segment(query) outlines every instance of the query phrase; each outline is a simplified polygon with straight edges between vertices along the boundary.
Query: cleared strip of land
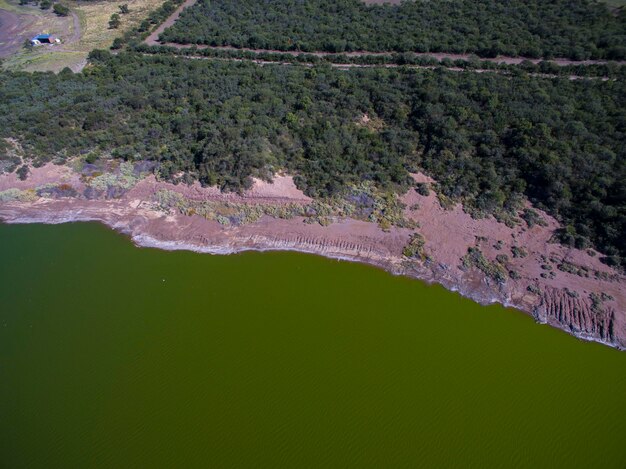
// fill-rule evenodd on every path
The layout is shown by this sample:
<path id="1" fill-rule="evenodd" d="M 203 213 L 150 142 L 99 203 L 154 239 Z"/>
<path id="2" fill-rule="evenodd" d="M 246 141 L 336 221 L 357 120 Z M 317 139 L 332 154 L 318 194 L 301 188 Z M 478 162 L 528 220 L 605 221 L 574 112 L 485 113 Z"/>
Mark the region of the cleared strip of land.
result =
<path id="1" fill-rule="evenodd" d="M 149 45 L 160 45 L 158 39 L 161 33 L 166 29 L 172 26 L 176 21 L 179 17 L 183 10 L 194 5 L 198 0 L 185 0 L 166 20 L 162 23 L 146 38 L 145 43 Z"/>
<path id="2" fill-rule="evenodd" d="M 365 64 L 343 63 L 327 63 L 328 66 L 341 70 L 346 70 L 358 68 L 406 68 L 420 70 L 434 70 L 439 68 L 443 68 L 448 71 L 456 72 L 460 73 L 464 72 L 473 73 L 495 73 L 501 75 L 510 75 L 510 73 L 502 70 L 478 69 L 470 69 L 458 67 L 415 65 L 385 64 Z M 262 66 L 274 65 L 314 67 L 320 65 L 315 63 L 305 62 L 295 62 L 273 61 L 257 59 L 231 58 L 211 57 L 195 55 L 173 55 L 177 58 L 193 60 L 209 60 L 239 62 L 250 62 Z M 612 81 L 616 79 L 602 76 L 557 75 L 544 73 L 529 73 L 528 75 L 534 77 L 551 79 L 562 78 L 570 80 L 589 80 Z M 148 56 L 154 55 L 149 53 L 143 53 L 143 55 Z"/>
<path id="3" fill-rule="evenodd" d="M 248 52 L 258 54 L 265 54 L 270 53 L 291 55 L 295 57 L 305 55 L 309 55 L 319 57 L 341 56 L 350 57 L 387 56 L 393 52 L 372 52 L 364 51 L 340 53 L 320 52 L 286 51 L 263 49 L 237 48 L 230 46 L 215 46 L 195 45 L 172 43 L 162 43 L 146 40 L 146 44 L 151 45 L 161 45 L 180 49 L 194 47 L 199 50 L 209 49 L 221 51 L 233 51 Z M 527 62 L 538 64 L 542 62 L 549 62 L 560 66 L 579 65 L 602 65 L 610 63 L 615 63 L 621 65 L 626 64 L 626 61 L 621 61 L 611 62 L 603 60 L 587 60 L 577 61 L 565 58 L 545 59 L 531 59 L 523 57 L 517 57 L 500 56 L 493 58 L 479 58 L 480 61 L 489 62 L 498 64 L 517 65 Z M 474 54 L 429 53 L 408 52 L 402 54 L 413 58 L 433 58 L 439 61 L 450 60 L 463 60 L 468 61 L 478 59 Z"/>

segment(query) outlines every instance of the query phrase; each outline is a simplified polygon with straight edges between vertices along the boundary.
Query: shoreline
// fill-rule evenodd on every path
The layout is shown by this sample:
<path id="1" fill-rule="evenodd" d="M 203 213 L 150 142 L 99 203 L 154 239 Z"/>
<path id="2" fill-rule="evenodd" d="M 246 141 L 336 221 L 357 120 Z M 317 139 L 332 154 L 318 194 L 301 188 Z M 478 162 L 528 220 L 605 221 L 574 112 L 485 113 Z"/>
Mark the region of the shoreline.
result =
<path id="1" fill-rule="evenodd" d="M 91 223 L 95 222 L 126 237 L 137 248 L 157 249 L 167 251 L 186 251 L 199 254 L 218 255 L 226 256 L 248 252 L 293 252 L 318 256 L 339 261 L 365 264 L 383 270 L 392 276 L 401 276 L 423 282 L 429 285 L 438 285 L 447 290 L 484 306 L 498 304 L 507 309 L 513 309 L 528 316 L 532 317 L 536 324 L 550 326 L 576 338 L 581 341 L 592 342 L 611 347 L 619 351 L 626 351 L 626 347 L 619 344 L 602 339 L 590 334 L 568 330 L 539 317 L 536 312 L 524 308 L 508 299 L 501 298 L 497 296 L 487 297 L 479 295 L 475 290 L 464 288 L 463 284 L 457 284 L 440 278 L 431 270 L 431 275 L 420 275 L 400 268 L 392 262 L 375 261 L 370 258 L 329 253 L 318 250 L 295 245 L 285 246 L 280 246 L 270 243 L 265 245 L 230 247 L 218 245 L 207 246 L 176 240 L 159 240 L 147 234 L 133 234 L 130 228 L 120 223 L 113 223 L 98 216 L 84 216 L 78 213 L 39 217 L 35 216 L 29 216 L 6 219 L 3 215 L 0 207 L 0 224 L 46 224 L 53 225 L 69 223 Z"/>
<path id="2" fill-rule="evenodd" d="M 559 226 L 555 219 L 538 210 L 543 222 L 530 227 L 520 222 L 510 227 L 491 218 L 474 219 L 459 205 L 443 207 L 434 191 L 422 196 L 413 189 L 398 198 L 405 219 L 414 222 L 411 227 L 388 226 L 384 229 L 376 223 L 338 215 L 330 215 L 324 223 L 302 216 L 302 207 L 314 207 L 315 202 L 298 190 L 290 176 L 277 175 L 272 183 L 256 180 L 252 188 L 242 194 L 222 193 L 217 188 L 159 182 L 151 175 L 139 177 L 114 197 L 107 197 L 106 191 L 94 195 L 91 178 L 68 167 L 51 165 L 33 169 L 27 180 L 19 180 L 15 174 L 0 175 L 0 219 L 6 223 L 44 223 L 99 222 L 128 237 L 135 246 L 223 255 L 251 251 L 293 251 L 371 265 L 391 273 L 442 286 L 482 305 L 497 303 L 532 316 L 536 322 L 551 325 L 579 338 L 626 350 L 626 278 L 600 262 L 598 254 L 552 243 L 552 235 Z M 407 257 L 404 250 L 416 234 L 423 240 L 419 256 Z M 164 193 L 183 204 L 163 206 L 158 195 Z M 414 181 L 430 185 L 433 180 L 422 174 L 413 174 Z M 227 216 L 236 221 L 244 213 L 255 215 L 244 222 L 227 221 Z M 478 253 L 480 263 L 471 262 L 470 253 Z M 504 273 L 504 277 L 496 277 L 491 269 Z"/>

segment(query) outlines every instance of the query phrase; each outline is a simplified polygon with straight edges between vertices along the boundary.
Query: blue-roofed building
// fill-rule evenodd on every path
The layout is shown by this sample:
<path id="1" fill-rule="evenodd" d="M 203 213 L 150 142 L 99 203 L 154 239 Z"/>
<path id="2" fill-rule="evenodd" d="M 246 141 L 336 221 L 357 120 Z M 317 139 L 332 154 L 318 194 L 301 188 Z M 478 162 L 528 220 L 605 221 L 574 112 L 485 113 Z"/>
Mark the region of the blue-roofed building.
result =
<path id="1" fill-rule="evenodd" d="M 30 41 L 32 45 L 53 44 L 60 43 L 60 40 L 49 34 L 41 34 L 34 37 Z"/>

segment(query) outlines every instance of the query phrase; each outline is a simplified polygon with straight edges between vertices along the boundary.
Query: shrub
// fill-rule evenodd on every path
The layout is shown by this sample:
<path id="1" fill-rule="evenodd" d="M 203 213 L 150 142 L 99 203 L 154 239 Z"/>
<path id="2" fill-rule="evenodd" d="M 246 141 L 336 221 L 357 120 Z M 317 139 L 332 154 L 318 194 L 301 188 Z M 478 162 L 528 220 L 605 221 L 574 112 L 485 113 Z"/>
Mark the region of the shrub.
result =
<path id="1" fill-rule="evenodd" d="M 119 14 L 112 14 L 110 19 L 109 22 L 109 29 L 118 29 L 121 23 Z"/>
<path id="2" fill-rule="evenodd" d="M 34 191 L 29 190 L 25 191 L 14 188 L 12 188 L 5 191 L 0 192 L 0 202 L 20 201 L 24 202 L 29 201 L 33 201 L 37 199 L 37 196 Z"/>
<path id="3" fill-rule="evenodd" d="M 424 196 L 428 196 L 430 193 L 428 186 L 426 183 L 417 183 L 415 187 L 416 192 L 421 195 Z"/>
<path id="4" fill-rule="evenodd" d="M 23 181 L 26 180 L 30 172 L 30 171 L 27 165 L 23 165 L 17 170 L 16 174 L 18 175 L 19 179 Z"/>
<path id="5" fill-rule="evenodd" d="M 532 209 L 526 208 L 522 211 L 521 217 L 527 224 L 530 229 L 535 225 L 543 226 L 547 226 L 547 224 L 543 218 L 539 215 L 537 211 Z"/>
<path id="6" fill-rule="evenodd" d="M 506 282 L 507 272 L 503 267 L 503 266 L 495 262 L 492 262 L 485 258 L 482 252 L 477 247 L 469 247 L 466 255 L 461 259 L 462 263 L 465 268 L 475 267 L 482 271 L 486 276 L 500 283 Z"/>
<path id="7" fill-rule="evenodd" d="M 511 249 L 512 254 L 514 258 L 525 258 L 528 254 L 525 248 L 516 246 L 512 246 Z"/>
<path id="8" fill-rule="evenodd" d="M 70 12 L 69 8 L 59 3 L 55 3 L 53 6 L 53 11 L 58 15 L 63 17 L 68 16 Z"/>
<path id="9" fill-rule="evenodd" d="M 521 276 L 518 272 L 514 270 L 510 270 L 509 273 L 509 277 L 514 280 L 518 280 L 522 277 Z"/>
<path id="10" fill-rule="evenodd" d="M 528 285 L 527 288 L 528 291 L 537 295 L 541 295 L 541 291 L 538 286 L 531 284 L 532 285 Z"/>
<path id="11" fill-rule="evenodd" d="M 425 260 L 429 257 L 424 252 L 425 239 L 420 233 L 415 233 L 411 235 L 409 242 L 403 249 L 403 256 L 413 259 Z"/>
<path id="12" fill-rule="evenodd" d="M 496 261 L 501 264 L 505 264 L 509 259 L 507 255 L 505 254 L 498 254 L 496 257 Z"/>

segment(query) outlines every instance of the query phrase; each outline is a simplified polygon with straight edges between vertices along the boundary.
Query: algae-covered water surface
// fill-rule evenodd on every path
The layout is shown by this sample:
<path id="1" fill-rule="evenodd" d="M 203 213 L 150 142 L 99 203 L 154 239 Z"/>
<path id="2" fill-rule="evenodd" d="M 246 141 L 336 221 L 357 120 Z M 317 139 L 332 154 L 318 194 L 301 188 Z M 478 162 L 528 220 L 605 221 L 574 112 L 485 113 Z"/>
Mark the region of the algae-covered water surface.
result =
<path id="1" fill-rule="evenodd" d="M 555 329 L 535 324 L 529 316 L 497 306 L 483 307 L 439 287 L 392 275 L 371 267 L 294 253 L 252 253 L 218 256 L 135 248 L 127 238 L 94 224 L 0 226 L 0 466 L 9 468 L 138 467 L 593 467 L 626 468 L 626 354 L 598 344 L 585 343 Z"/>

